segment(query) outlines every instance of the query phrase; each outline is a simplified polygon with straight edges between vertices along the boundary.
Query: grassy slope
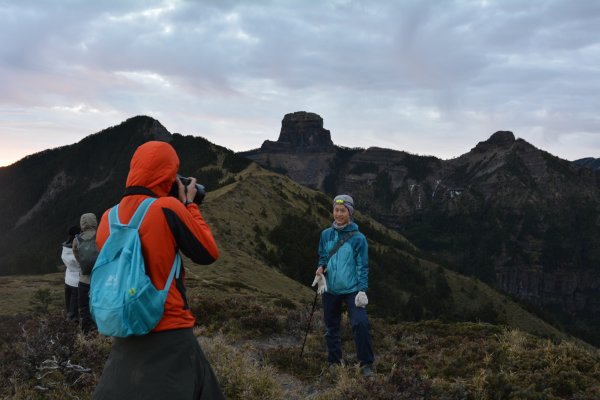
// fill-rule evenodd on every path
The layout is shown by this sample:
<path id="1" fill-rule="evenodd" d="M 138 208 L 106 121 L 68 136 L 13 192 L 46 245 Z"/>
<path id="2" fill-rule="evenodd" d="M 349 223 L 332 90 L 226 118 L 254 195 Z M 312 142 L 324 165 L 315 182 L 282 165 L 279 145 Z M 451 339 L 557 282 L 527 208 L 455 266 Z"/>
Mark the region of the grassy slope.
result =
<path id="1" fill-rule="evenodd" d="M 305 302 L 312 299 L 313 292 L 268 267 L 260 257 L 256 255 L 256 245 L 253 231 L 257 225 L 263 233 L 277 224 L 288 209 L 304 210 L 308 207 L 318 207 L 320 193 L 301 186 L 283 176 L 264 170 L 253 165 L 240 174 L 240 180 L 234 184 L 222 188 L 208 196 L 206 205 L 203 209 L 205 216 L 214 228 L 214 233 L 222 249 L 223 259 L 217 262 L 215 268 L 207 267 L 203 275 L 216 277 L 222 271 L 229 281 L 238 281 L 256 289 L 262 294 L 270 293 L 275 296 L 282 296 L 292 300 Z M 565 337 L 562 333 L 539 318 L 522 309 L 514 301 L 475 279 L 465 277 L 446 269 L 445 274 L 452 291 L 454 301 L 460 311 L 466 313 L 489 300 L 497 309 L 504 310 L 509 325 L 535 334 L 556 337 Z M 405 237 L 358 213 L 357 217 L 359 221 L 368 219 L 370 225 L 399 241 L 407 243 Z M 326 226 L 330 221 L 315 211 L 306 217 L 318 220 L 320 226 Z M 423 269 L 432 270 L 437 269 L 439 265 L 420 259 Z M 261 213 L 264 208 L 267 212 Z"/>

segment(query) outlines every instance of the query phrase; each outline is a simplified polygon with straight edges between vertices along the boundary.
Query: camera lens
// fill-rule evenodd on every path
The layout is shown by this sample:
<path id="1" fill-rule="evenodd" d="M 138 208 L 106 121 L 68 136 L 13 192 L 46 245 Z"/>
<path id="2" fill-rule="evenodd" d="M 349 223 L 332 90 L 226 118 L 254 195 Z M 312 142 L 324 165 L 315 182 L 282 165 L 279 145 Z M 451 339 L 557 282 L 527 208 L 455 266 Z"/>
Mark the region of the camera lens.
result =
<path id="1" fill-rule="evenodd" d="M 203 185 L 196 183 L 196 190 L 197 190 L 196 194 L 194 198 L 194 203 L 200 205 L 203 201 L 206 193 L 205 188 Z"/>

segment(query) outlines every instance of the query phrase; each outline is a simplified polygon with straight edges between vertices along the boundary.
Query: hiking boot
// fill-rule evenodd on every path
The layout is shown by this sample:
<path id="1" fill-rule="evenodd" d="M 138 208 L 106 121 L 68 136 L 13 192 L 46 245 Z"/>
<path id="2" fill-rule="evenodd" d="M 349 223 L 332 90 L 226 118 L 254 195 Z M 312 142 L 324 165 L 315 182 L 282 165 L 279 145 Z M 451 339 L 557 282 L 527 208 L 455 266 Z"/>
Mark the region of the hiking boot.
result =
<path id="1" fill-rule="evenodd" d="M 367 378 L 372 377 L 376 374 L 375 373 L 372 368 L 372 364 L 363 364 L 365 365 L 361 366 L 361 372 L 363 376 Z"/>

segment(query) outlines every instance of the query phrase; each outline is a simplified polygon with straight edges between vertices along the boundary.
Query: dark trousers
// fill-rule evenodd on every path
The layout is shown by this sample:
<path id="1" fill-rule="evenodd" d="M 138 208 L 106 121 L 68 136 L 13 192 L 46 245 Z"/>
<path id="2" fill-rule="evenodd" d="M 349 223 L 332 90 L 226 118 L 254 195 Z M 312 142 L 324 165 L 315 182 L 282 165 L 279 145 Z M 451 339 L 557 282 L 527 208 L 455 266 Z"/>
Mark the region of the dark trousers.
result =
<path id="1" fill-rule="evenodd" d="M 324 319 L 326 327 L 326 332 L 325 336 L 328 349 L 328 361 L 331 363 L 340 363 L 342 359 L 342 354 L 340 328 L 342 309 L 342 304 L 346 303 L 350 319 L 357 357 L 361 365 L 369 364 L 373 363 L 374 359 L 372 348 L 371 337 L 369 331 L 369 323 L 365 308 L 356 307 L 355 302 L 356 292 L 348 294 L 336 295 L 328 293 L 323 294 Z"/>
<path id="2" fill-rule="evenodd" d="M 93 395 L 93 400 L 150 400 L 154 399 L 185 400 L 224 400 L 218 381 L 191 328 L 171 330 L 124 338 L 115 338 L 110 355 L 105 365 L 102 375 Z"/>
<path id="3" fill-rule="evenodd" d="M 90 285 L 79 281 L 78 291 L 79 305 L 79 313 L 81 321 L 81 327 L 83 332 L 86 333 L 97 329 L 94 321 L 92 320 L 89 307 L 89 297 Z"/>
<path id="4" fill-rule="evenodd" d="M 65 311 L 67 319 L 71 321 L 79 321 L 78 302 L 78 288 L 76 287 L 65 284 Z"/>

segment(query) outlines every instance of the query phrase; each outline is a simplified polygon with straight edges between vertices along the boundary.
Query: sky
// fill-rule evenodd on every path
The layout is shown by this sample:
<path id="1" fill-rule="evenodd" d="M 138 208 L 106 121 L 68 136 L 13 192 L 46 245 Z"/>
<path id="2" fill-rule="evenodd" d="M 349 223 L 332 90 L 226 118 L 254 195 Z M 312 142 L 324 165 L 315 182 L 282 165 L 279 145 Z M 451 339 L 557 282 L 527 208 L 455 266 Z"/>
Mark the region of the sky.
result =
<path id="1" fill-rule="evenodd" d="M 0 166 L 8 165 L 31 153 L 78 142 L 85 137 L 137 115 L 148 115 L 160 121 L 170 132 L 204 137 L 214 143 L 239 152 L 260 147 L 264 140 L 277 140 L 284 115 L 298 110 L 320 114 L 336 145 L 350 147 L 383 147 L 447 159 L 462 155 L 498 130 L 508 130 L 539 148 L 568 160 L 600 156 L 600 1 L 592 0 L 437 0 L 356 1 L 350 0 L 129 0 L 13 0 L 0 0 Z"/>

